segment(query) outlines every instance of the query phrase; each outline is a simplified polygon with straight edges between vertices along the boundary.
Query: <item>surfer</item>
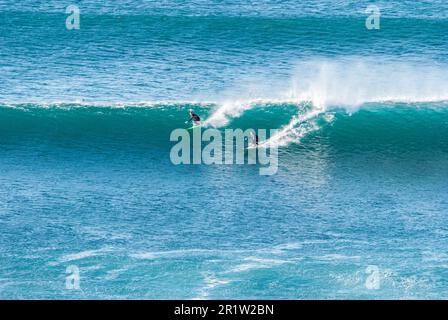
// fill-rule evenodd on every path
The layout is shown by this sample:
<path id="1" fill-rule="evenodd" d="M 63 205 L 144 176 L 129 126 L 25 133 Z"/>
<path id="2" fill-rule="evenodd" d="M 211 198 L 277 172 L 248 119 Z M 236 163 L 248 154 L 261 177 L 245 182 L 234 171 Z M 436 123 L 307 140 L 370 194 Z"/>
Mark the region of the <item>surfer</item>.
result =
<path id="1" fill-rule="evenodd" d="M 258 134 L 257 136 L 254 132 L 250 132 L 251 143 L 256 146 L 258 146 L 259 141 Z"/>
<path id="2" fill-rule="evenodd" d="M 192 121 L 194 126 L 200 125 L 200 120 L 201 120 L 199 116 L 198 115 L 194 113 L 193 109 L 189 109 L 190 119 L 187 121 L 185 122 L 187 123 L 191 121 Z"/>

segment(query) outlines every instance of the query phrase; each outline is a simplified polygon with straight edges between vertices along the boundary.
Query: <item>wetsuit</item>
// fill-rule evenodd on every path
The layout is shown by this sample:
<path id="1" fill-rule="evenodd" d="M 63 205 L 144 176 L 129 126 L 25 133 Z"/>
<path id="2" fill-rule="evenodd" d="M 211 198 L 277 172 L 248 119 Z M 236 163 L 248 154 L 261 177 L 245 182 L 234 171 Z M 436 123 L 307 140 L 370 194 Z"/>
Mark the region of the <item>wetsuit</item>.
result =
<path id="1" fill-rule="evenodd" d="M 189 121 L 193 121 L 192 120 L 195 122 L 200 122 L 200 117 L 197 115 L 193 113 L 191 113 L 191 117 Z"/>

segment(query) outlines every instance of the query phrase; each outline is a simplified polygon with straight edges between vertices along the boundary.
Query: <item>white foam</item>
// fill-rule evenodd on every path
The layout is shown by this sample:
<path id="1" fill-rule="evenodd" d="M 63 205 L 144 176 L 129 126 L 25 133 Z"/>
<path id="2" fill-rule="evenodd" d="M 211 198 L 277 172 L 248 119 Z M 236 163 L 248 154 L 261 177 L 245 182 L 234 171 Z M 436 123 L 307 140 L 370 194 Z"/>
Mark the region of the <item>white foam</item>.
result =
<path id="1" fill-rule="evenodd" d="M 350 256 L 338 254 L 327 254 L 315 258 L 318 260 L 329 261 L 352 260 L 356 260 L 355 261 L 362 259 L 361 258 L 360 256 Z"/>
<path id="2" fill-rule="evenodd" d="M 219 286 L 225 285 L 230 283 L 233 281 L 226 279 L 218 279 L 215 275 L 205 274 L 204 277 L 204 286 L 199 289 L 199 296 L 198 296 L 192 299 L 195 300 L 199 300 L 206 299 L 209 295 L 209 291 Z"/>
<path id="3" fill-rule="evenodd" d="M 292 243 L 287 243 L 278 245 L 273 247 L 273 250 L 278 252 L 282 252 L 286 250 L 290 250 L 301 249 L 302 247 L 302 243 L 298 242 L 290 242 Z"/>
<path id="4" fill-rule="evenodd" d="M 254 257 L 248 257 L 243 259 L 243 261 L 247 261 L 247 263 L 243 263 L 236 266 L 230 269 L 227 273 L 238 273 L 248 271 L 255 269 L 266 269 L 271 268 L 274 266 L 280 265 L 288 263 L 291 263 L 291 261 L 284 260 L 278 259 L 270 259 Z"/>
<path id="5" fill-rule="evenodd" d="M 76 253 L 68 254 L 62 256 L 58 261 L 60 263 L 64 263 L 68 262 L 75 261 L 96 256 L 101 255 L 110 250 L 106 248 L 101 248 L 103 249 L 93 250 L 87 250 Z"/>
<path id="6" fill-rule="evenodd" d="M 300 101 L 312 101 L 314 106 L 326 109 L 333 106 L 341 107 L 356 108 L 365 103 L 390 101 L 397 102 L 430 102 L 448 100 L 448 94 L 446 88 L 448 81 L 448 73 L 446 73 L 446 66 L 437 65 L 435 62 L 429 61 L 425 63 L 408 61 L 386 61 L 380 57 L 361 58 L 357 57 L 340 59 L 317 59 L 298 63 L 292 76 L 291 84 L 289 88 L 289 98 Z"/>
<path id="7" fill-rule="evenodd" d="M 144 260 L 150 260 L 160 258 L 171 258 L 187 256 L 211 255 L 218 254 L 225 254 L 227 251 L 218 251 L 203 249 L 186 249 L 182 250 L 171 250 L 165 251 L 143 252 L 133 253 L 129 255 L 132 258 Z"/>
<path id="8" fill-rule="evenodd" d="M 274 146 L 285 146 L 292 142 L 299 143 L 301 139 L 307 135 L 311 132 L 318 130 L 320 127 L 316 121 L 318 116 L 323 112 L 321 108 L 314 108 L 314 109 L 302 115 L 294 116 L 288 124 L 280 129 L 277 133 L 270 137 L 267 141 L 263 143 L 263 146 L 269 147 Z M 329 117 L 330 121 L 333 119 Z"/>
<path id="9" fill-rule="evenodd" d="M 380 57 L 363 58 L 357 57 L 334 59 L 316 59 L 298 62 L 293 69 L 289 80 L 280 79 L 268 91 L 265 82 L 258 79 L 252 80 L 262 84 L 258 86 L 253 83 L 237 84 L 233 98 L 230 90 L 225 91 L 225 100 L 217 103 L 218 107 L 207 120 L 205 124 L 217 127 L 226 126 L 231 119 L 241 116 L 244 112 L 262 104 L 271 103 L 275 104 L 284 103 L 298 105 L 298 113 L 275 136 L 270 138 L 266 146 L 272 145 L 283 146 L 293 142 L 299 142 L 302 137 L 320 128 L 314 120 L 319 116 L 335 108 L 345 108 L 349 113 L 353 113 L 365 104 L 379 102 L 429 103 L 428 102 L 448 101 L 448 79 L 447 66 L 440 65 L 432 61 L 418 63 L 410 61 L 386 61 Z M 303 108 L 306 104 L 313 107 L 303 114 Z M 243 81 L 251 81 L 249 77 Z M 243 91 L 241 87 L 250 89 Z M 333 119 L 326 119 L 329 123 Z M 247 91 L 251 94 L 244 94 Z"/>
<path id="10" fill-rule="evenodd" d="M 128 267 L 127 266 L 117 269 L 109 270 L 107 271 L 105 276 L 104 277 L 105 280 L 113 280 L 119 277 L 120 275 L 121 274 L 127 271 L 128 271 Z"/>

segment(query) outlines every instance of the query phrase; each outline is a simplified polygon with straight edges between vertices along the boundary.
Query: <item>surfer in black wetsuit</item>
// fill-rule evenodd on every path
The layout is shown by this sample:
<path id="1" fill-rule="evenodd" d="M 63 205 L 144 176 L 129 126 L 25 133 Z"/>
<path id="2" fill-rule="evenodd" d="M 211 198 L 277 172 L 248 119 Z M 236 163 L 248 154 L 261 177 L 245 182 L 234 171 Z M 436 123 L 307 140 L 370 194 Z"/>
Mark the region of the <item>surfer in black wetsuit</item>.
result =
<path id="1" fill-rule="evenodd" d="M 185 123 L 187 123 L 191 121 L 193 121 L 194 126 L 195 125 L 199 125 L 200 124 L 200 120 L 201 120 L 199 116 L 194 113 L 192 109 L 189 110 L 190 115 L 190 119 Z"/>
<path id="2" fill-rule="evenodd" d="M 251 142 L 256 146 L 258 146 L 259 140 L 258 135 L 253 132 L 250 132 Z"/>

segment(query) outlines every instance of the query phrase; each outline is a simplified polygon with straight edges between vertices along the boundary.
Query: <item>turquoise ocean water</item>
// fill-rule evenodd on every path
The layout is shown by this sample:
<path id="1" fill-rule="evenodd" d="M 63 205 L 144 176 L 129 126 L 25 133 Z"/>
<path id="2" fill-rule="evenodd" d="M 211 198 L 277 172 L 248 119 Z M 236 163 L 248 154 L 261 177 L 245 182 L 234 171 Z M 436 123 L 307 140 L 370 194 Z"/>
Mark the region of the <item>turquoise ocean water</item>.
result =
<path id="1" fill-rule="evenodd" d="M 80 30 L 66 30 L 66 5 L 56 1 L 6 1 L 0 2 L 0 298 L 65 299 L 85 298 L 288 299 L 363 299 L 448 298 L 448 5 L 446 1 L 376 1 L 381 11 L 380 30 L 365 29 L 367 1 L 262 1 L 242 3 L 235 1 L 116 1 L 110 4 L 94 0 L 73 2 L 81 9 Z M 191 107 L 215 128 L 284 129 L 279 137 L 279 167 L 276 175 L 259 176 L 259 165 L 172 165 L 169 155 L 173 142 L 168 141 L 172 130 L 184 127 Z M 80 290 L 66 289 L 66 267 L 79 267 Z"/>

